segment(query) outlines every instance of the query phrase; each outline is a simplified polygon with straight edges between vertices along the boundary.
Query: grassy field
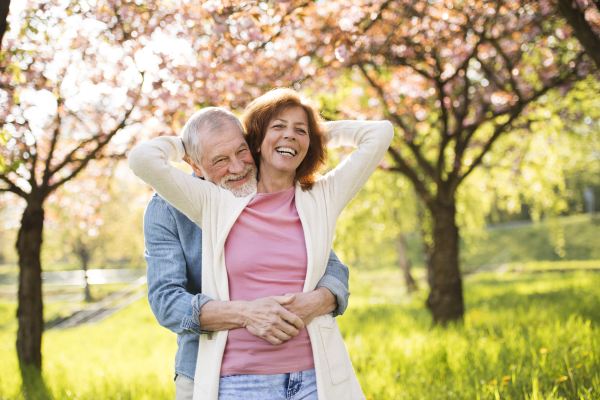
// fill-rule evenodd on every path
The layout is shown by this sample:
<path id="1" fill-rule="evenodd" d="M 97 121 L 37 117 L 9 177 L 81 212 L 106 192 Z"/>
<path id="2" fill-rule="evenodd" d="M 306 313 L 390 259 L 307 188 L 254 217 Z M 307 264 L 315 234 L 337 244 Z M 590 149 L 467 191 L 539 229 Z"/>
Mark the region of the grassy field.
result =
<path id="1" fill-rule="evenodd" d="M 362 387 L 368 399 L 600 399 L 600 273 L 587 271 L 528 273 L 526 268 L 509 268 L 502 273 L 488 272 L 465 277 L 465 296 L 467 309 L 464 324 L 443 329 L 432 327 L 428 311 L 424 307 L 425 289 L 410 298 L 403 294 L 401 274 L 396 270 L 353 271 L 351 279 L 351 305 L 345 316 L 338 319 Z M 156 324 L 146 302 L 142 300 L 98 325 L 57 332 L 50 330 L 43 336 L 45 382 L 56 399 L 169 399 L 174 397 L 172 369 L 175 349 L 175 335 Z M 14 347 L 14 329 L 0 333 L 0 399 L 20 399 L 20 381 Z M 0 303 L 0 315 L 4 321 L 14 310 L 14 305 Z"/>
<path id="2" fill-rule="evenodd" d="M 600 291 L 600 274 L 587 272 L 532 274 L 506 274 L 484 273 L 468 277 L 465 281 L 465 294 L 467 309 L 464 325 L 447 329 L 431 328 L 431 320 L 423 305 L 426 293 L 420 293 L 410 300 L 395 295 L 389 284 L 393 279 L 395 271 L 355 274 L 353 281 L 358 287 L 358 278 L 365 289 L 352 298 L 352 310 L 340 324 L 366 396 L 375 399 L 600 399 Z"/>

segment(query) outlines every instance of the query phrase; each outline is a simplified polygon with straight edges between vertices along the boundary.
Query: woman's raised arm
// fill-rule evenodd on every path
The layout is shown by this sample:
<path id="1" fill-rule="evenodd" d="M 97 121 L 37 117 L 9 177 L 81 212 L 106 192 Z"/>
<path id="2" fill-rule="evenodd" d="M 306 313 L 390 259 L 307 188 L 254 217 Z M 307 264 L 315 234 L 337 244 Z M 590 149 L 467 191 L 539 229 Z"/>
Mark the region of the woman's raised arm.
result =
<path id="1" fill-rule="evenodd" d="M 342 146 L 352 146 L 357 148 L 355 151 L 325 176 L 325 181 L 328 186 L 333 198 L 337 213 L 341 213 L 343 209 L 360 190 L 368 180 L 385 154 L 394 136 L 393 125 L 388 121 L 336 121 L 334 122 L 326 122 L 325 125 L 329 131 L 327 148 L 336 148 Z"/>
<path id="2" fill-rule="evenodd" d="M 149 141 L 136 146 L 130 151 L 128 159 L 129 165 L 135 174 L 154 189 L 157 193 L 196 223 L 201 224 L 203 206 L 209 201 L 210 190 L 217 190 L 215 185 L 194 177 L 170 165 L 169 161 L 180 162 L 186 154 L 181 138 L 164 136 L 155 138 Z"/>

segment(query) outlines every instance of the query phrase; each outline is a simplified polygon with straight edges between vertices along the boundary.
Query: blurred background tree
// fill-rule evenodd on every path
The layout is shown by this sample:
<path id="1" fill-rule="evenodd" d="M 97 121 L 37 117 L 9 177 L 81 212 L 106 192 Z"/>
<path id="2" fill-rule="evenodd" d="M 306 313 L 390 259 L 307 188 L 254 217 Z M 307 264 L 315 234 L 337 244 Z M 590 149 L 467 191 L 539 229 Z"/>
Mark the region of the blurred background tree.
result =
<path id="1" fill-rule="evenodd" d="M 329 70 L 350 71 L 352 82 L 367 82 L 369 89 L 358 88 L 339 110 L 341 116 L 352 118 L 367 117 L 389 119 L 397 126 L 399 134 L 389 153 L 391 157 L 390 170 L 404 175 L 411 181 L 433 219 L 430 273 L 431 291 L 427 302 L 436 322 L 444 323 L 463 318 L 462 286 L 459 267 L 459 232 L 456 222 L 456 197 L 458 189 L 468 176 L 489 159 L 488 154 L 501 137 L 516 131 L 530 131 L 526 114 L 542 96 L 555 89 L 569 90 L 574 83 L 585 78 L 592 70 L 591 63 L 563 20 L 550 18 L 553 9 L 522 1 L 480 2 L 387 2 L 344 8 L 334 5 L 320 7 L 312 27 L 310 55 Z M 326 85 L 332 82 L 328 75 L 311 80 Z"/>
<path id="2" fill-rule="evenodd" d="M 75 256 L 80 267 L 86 275 L 86 283 L 84 288 L 86 301 L 93 301 L 87 281 L 87 272 L 95 252 L 103 246 L 99 238 L 100 231 L 104 224 L 104 217 L 101 213 L 101 206 L 111 198 L 106 192 L 107 182 L 113 174 L 106 175 L 106 171 L 94 169 L 94 162 L 76 179 L 68 182 L 55 192 L 47 207 L 46 226 L 48 239 L 57 242 L 55 246 L 50 245 L 45 246 L 46 249 L 51 248 L 55 250 L 54 258 L 66 258 L 71 254 Z"/>
<path id="3" fill-rule="evenodd" d="M 122 135 L 119 141 L 111 140 L 125 128 L 143 120 L 141 115 L 130 117 L 140 93 L 142 75 L 135 69 L 115 60 L 115 56 L 100 38 L 102 32 L 99 27 L 69 18 L 67 10 L 52 3 L 36 4 L 30 2 L 17 18 L 21 23 L 6 36 L 1 65 L 0 87 L 3 91 L 1 121 L 4 146 L 1 151 L 3 162 L 0 179 L 5 184 L 0 190 L 21 197 L 26 203 L 22 216 L 17 242 L 19 265 L 18 319 L 17 350 L 23 371 L 31 371 L 31 379 L 38 379 L 41 368 L 41 337 L 43 329 L 43 311 L 40 258 L 44 224 L 44 204 L 57 189 L 74 178 L 93 160 L 107 160 L 122 157 L 130 144 L 129 135 Z M 29 379 L 24 379 L 25 387 Z"/>

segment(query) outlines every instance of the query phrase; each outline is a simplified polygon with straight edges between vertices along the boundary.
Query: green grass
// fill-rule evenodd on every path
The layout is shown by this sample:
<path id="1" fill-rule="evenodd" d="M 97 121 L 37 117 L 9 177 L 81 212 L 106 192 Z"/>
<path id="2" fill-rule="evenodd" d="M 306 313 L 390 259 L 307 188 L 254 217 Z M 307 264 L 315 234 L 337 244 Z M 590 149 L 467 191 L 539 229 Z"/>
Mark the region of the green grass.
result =
<path id="1" fill-rule="evenodd" d="M 600 392 L 600 273 L 587 271 L 550 272 L 531 274 L 507 271 L 501 274 L 488 272 L 469 276 L 464 281 L 467 312 L 463 324 L 444 329 L 432 326 L 428 311 L 424 307 L 426 289 L 410 297 L 403 295 L 401 274 L 396 269 L 352 271 L 350 309 L 338 321 L 367 399 L 599 399 Z M 169 399 L 174 397 L 172 370 L 175 348 L 175 335 L 157 325 L 145 300 L 139 302 L 94 327 L 81 327 L 60 332 L 48 331 L 44 337 L 44 374 L 47 385 L 56 399 Z M 20 382 L 14 347 L 14 330 L 0 335 L 0 398 L 19 399 Z M 0 304 L 1 315 L 6 306 Z"/>
<path id="2" fill-rule="evenodd" d="M 388 290 L 390 283 L 400 284 L 399 272 L 394 271 L 374 271 L 367 274 L 355 274 L 351 282 L 356 286 L 365 285 L 371 289 L 352 296 L 352 308 L 340 324 L 365 394 L 374 399 L 600 399 L 600 291 L 600 274 L 589 272 L 530 274 L 499 274 L 486 273 L 468 277 L 465 281 L 465 295 L 467 311 L 464 324 L 445 329 L 432 327 L 428 312 L 423 307 L 424 293 L 420 293 L 408 302 Z"/>
<path id="3" fill-rule="evenodd" d="M 174 397 L 174 387 L 172 383 L 176 335 L 157 325 L 146 301 L 141 300 L 112 317 L 95 326 L 89 327 L 84 326 L 77 328 L 58 332 L 51 330 L 45 333 L 43 343 L 43 361 L 45 382 L 56 399 L 168 399 Z M 15 337 L 14 330 L 0 335 L 0 358 L 2 362 L 0 378 L 0 396 L 10 399 L 19 399 L 21 381 L 19 376 L 14 344 Z"/>

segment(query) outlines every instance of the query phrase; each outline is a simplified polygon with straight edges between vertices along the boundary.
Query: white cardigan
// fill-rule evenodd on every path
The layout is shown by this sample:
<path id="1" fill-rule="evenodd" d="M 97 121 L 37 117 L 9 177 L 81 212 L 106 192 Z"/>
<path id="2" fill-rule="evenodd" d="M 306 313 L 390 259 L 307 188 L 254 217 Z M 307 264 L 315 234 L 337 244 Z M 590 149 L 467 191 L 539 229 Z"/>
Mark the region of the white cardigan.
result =
<path id="1" fill-rule="evenodd" d="M 228 280 L 225 262 L 224 247 L 226 239 L 232 226 L 245 207 L 254 196 L 256 191 L 245 197 L 235 197 L 232 193 L 209 182 L 195 178 L 170 165 L 169 161 L 181 161 L 185 154 L 181 139 L 177 137 L 158 137 L 133 148 L 129 155 L 129 164 L 134 173 L 202 228 L 202 292 L 216 300 L 229 300 Z M 369 179 L 390 145 L 394 134 L 392 125 L 387 121 L 340 121 L 324 123 L 329 130 L 328 147 L 353 146 L 358 148 L 333 170 L 317 180 L 312 189 L 304 192 L 297 183 L 295 194 L 295 202 L 304 231 L 308 262 L 306 279 L 303 291 L 308 292 L 314 290 L 319 280 L 324 274 L 333 240 L 336 221 L 343 209 Z M 358 400 L 364 398 L 335 319 L 328 314 L 316 318 L 306 327 L 310 337 L 316 371 L 319 400 Z M 215 335 L 201 335 L 194 384 L 194 399 L 217 400 L 221 363 L 228 331 L 219 331 Z"/>

